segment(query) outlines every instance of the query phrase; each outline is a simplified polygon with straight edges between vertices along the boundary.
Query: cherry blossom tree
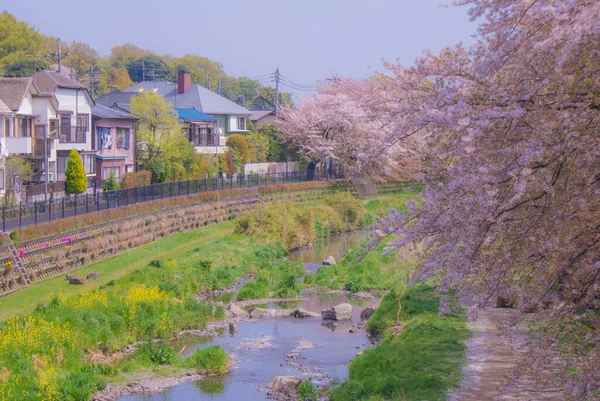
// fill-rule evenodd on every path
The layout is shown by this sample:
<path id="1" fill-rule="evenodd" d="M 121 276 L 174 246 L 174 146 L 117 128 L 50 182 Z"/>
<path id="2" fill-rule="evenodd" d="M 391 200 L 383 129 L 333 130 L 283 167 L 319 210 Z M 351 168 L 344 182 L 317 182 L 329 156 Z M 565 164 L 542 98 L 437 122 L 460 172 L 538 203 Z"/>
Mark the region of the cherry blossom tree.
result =
<path id="1" fill-rule="evenodd" d="M 438 179 L 428 182 L 421 203 L 412 205 L 410 214 L 394 213 L 382 228 L 382 235 L 400 234 L 391 246 L 400 247 L 417 242 L 426 244 L 419 278 L 437 277 L 443 290 L 456 289 L 462 301 L 488 307 L 498 295 L 510 298 L 521 313 L 546 309 L 547 321 L 527 366 L 544 382 L 547 365 L 559 369 L 551 377 L 565 385 L 565 394 L 573 399 L 600 399 L 600 11 L 600 2 L 596 0 L 462 0 L 454 4 L 470 6 L 471 18 L 481 20 L 477 43 L 469 48 L 458 46 L 421 58 L 410 68 L 388 64 L 388 71 L 380 75 L 389 98 L 410 98 L 411 102 L 393 102 L 386 110 L 401 121 L 391 136 L 400 139 L 412 131 L 425 129 L 428 134 L 428 153 L 431 157 L 431 173 Z"/>
<path id="2" fill-rule="evenodd" d="M 380 91 L 384 88 L 378 79 L 359 81 L 335 77 L 329 84 L 321 86 L 315 96 L 305 100 L 297 107 L 286 107 L 282 109 L 280 120 L 286 139 L 296 139 L 305 150 L 312 160 L 318 161 L 328 156 L 336 157 L 341 163 L 346 172 L 351 175 L 403 173 L 408 176 L 414 174 L 419 168 L 418 140 L 410 135 L 399 134 L 395 128 L 399 121 L 388 113 L 385 106 L 386 96 Z"/>

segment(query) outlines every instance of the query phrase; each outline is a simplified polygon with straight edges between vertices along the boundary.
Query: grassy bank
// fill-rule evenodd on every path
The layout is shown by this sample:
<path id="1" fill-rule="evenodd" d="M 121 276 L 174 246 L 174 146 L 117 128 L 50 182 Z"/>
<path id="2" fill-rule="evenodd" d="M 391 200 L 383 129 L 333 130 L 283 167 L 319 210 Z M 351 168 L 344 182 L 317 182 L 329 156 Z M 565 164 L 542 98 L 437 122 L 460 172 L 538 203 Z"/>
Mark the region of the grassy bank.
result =
<path id="1" fill-rule="evenodd" d="M 98 272 L 100 276 L 99 280 L 88 281 L 85 286 L 70 285 L 62 276 L 42 281 L 36 282 L 14 294 L 0 298 L 0 321 L 4 321 L 13 316 L 31 313 L 38 304 L 47 302 L 56 295 L 61 294 L 67 296 L 89 291 L 109 282 L 123 277 L 135 270 L 144 267 L 152 260 L 158 258 L 166 259 L 175 258 L 205 244 L 215 238 L 222 237 L 230 234 L 234 223 L 225 223 L 201 230 L 179 233 L 141 247 L 77 270 L 76 274 L 83 277 L 92 272 Z"/>
<path id="2" fill-rule="evenodd" d="M 224 308 L 196 301 L 195 296 L 200 292 L 232 286 L 237 278 L 262 269 L 268 270 L 288 253 L 279 244 L 260 244 L 249 238 L 230 235 L 232 225 L 228 224 L 202 231 L 179 234 L 93 265 L 90 269 L 102 273 L 104 284 L 91 289 L 65 287 L 65 292 L 54 293 L 50 300 L 39 303 L 31 314 L 12 318 L 0 326 L 0 400 L 35 400 L 87 400 L 92 393 L 104 386 L 106 382 L 121 380 L 125 375 L 146 370 L 174 373 L 181 369 L 195 367 L 202 373 L 218 364 L 214 371 L 222 371 L 223 353 L 215 349 L 210 355 L 195 355 L 192 360 L 183 360 L 167 341 L 177 332 L 183 329 L 199 329 L 211 321 L 223 319 L 225 313 Z M 52 288 L 51 282 L 43 282 L 27 299 L 45 298 L 44 290 Z M 120 351 L 135 342 L 142 343 L 132 355 L 124 356 Z M 24 295 L 18 293 L 1 301 L 15 303 Z"/>
<path id="3" fill-rule="evenodd" d="M 435 288 L 430 286 L 416 286 L 408 290 L 402 301 L 401 326 L 396 326 L 396 316 L 398 305 L 396 293 L 388 294 L 380 307 L 368 322 L 370 331 L 385 338 L 381 344 L 366 351 L 352 361 L 349 368 L 350 379 L 331 392 L 332 401 L 368 399 L 377 400 L 445 400 L 449 390 L 458 387 L 462 378 L 462 366 L 465 361 L 465 348 L 463 341 L 470 337 L 463 311 L 458 308 L 456 313 L 438 318 L 440 294 L 435 293 Z"/>

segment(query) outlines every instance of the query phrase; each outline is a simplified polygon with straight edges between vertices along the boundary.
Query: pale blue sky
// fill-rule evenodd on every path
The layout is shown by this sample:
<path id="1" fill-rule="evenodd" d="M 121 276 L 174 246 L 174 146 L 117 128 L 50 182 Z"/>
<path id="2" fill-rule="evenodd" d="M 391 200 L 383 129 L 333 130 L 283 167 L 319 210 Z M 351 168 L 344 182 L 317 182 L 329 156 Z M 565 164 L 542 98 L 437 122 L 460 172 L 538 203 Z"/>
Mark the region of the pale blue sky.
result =
<path id="1" fill-rule="evenodd" d="M 469 22 L 466 8 L 440 8 L 439 4 L 448 0 L 215 0 L 179 0 L 175 1 L 155 0 L 98 0 L 94 1 L 70 0 L 3 0 L 1 7 L 11 12 L 20 20 L 26 20 L 42 32 L 69 41 L 78 40 L 87 42 L 105 56 L 113 45 L 129 42 L 161 54 L 183 55 L 187 53 L 205 56 L 223 63 L 228 74 L 254 76 L 265 74 L 279 68 L 283 75 L 300 84 L 310 85 L 333 75 L 349 76 L 360 78 L 370 75 L 369 67 L 380 68 L 382 59 L 391 60 L 397 59 L 408 65 L 426 49 L 435 50 L 461 41 L 469 43 L 476 26 Z"/>

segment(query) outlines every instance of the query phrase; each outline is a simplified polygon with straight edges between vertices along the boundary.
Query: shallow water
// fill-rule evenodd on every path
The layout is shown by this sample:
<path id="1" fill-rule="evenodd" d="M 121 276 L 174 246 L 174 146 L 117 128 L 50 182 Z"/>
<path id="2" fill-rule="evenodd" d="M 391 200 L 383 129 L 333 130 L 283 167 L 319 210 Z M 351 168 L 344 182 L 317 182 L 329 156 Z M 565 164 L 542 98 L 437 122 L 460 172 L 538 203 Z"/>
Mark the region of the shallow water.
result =
<path id="1" fill-rule="evenodd" d="M 318 240 L 313 246 L 309 247 L 300 248 L 290 252 L 289 260 L 297 260 L 304 263 L 307 272 L 314 273 L 318 268 L 322 266 L 321 262 L 329 256 L 333 256 L 337 262 L 341 261 L 345 254 L 347 249 L 353 245 L 364 239 L 366 235 L 364 231 L 354 231 L 345 233 L 337 234 Z"/>
<path id="2" fill-rule="evenodd" d="M 313 312 L 318 312 L 343 302 L 353 303 L 353 321 L 339 322 L 324 322 L 321 318 L 301 319 L 274 319 L 240 322 L 236 333 L 225 333 L 221 336 L 212 338 L 191 336 L 182 337 L 175 346 L 186 357 L 196 349 L 214 345 L 221 345 L 232 357 L 234 364 L 228 375 L 194 383 L 184 383 L 161 393 L 119 398 L 119 401 L 182 401 L 187 400 L 258 401 L 266 400 L 265 385 L 275 376 L 299 376 L 312 379 L 315 384 L 326 384 L 332 381 L 344 381 L 348 376 L 348 364 L 357 353 L 365 349 L 369 344 L 365 330 L 355 329 L 357 333 L 350 333 L 354 323 L 359 322 L 361 309 L 369 305 L 371 301 L 336 293 L 328 294 L 303 291 L 304 301 L 270 303 L 259 306 L 267 308 L 294 308 L 298 306 Z M 360 239 L 346 234 L 313 247 L 292 252 L 291 258 L 318 267 L 321 260 L 331 255 L 340 260 L 346 247 Z"/>

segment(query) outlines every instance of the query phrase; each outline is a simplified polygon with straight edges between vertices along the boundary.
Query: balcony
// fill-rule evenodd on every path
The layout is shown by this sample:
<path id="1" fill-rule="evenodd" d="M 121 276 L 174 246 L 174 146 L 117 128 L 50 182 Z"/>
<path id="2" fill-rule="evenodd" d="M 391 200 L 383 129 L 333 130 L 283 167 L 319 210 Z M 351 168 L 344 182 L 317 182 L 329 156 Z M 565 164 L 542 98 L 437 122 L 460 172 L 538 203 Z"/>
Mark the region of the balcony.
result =
<path id="1" fill-rule="evenodd" d="M 32 141 L 32 137 L 6 137 L 5 139 L 6 149 L 9 154 L 32 154 L 33 152 Z"/>
<path id="2" fill-rule="evenodd" d="M 88 128 L 84 127 L 79 127 L 61 127 L 59 135 L 60 143 L 86 143 L 86 136 Z"/>

